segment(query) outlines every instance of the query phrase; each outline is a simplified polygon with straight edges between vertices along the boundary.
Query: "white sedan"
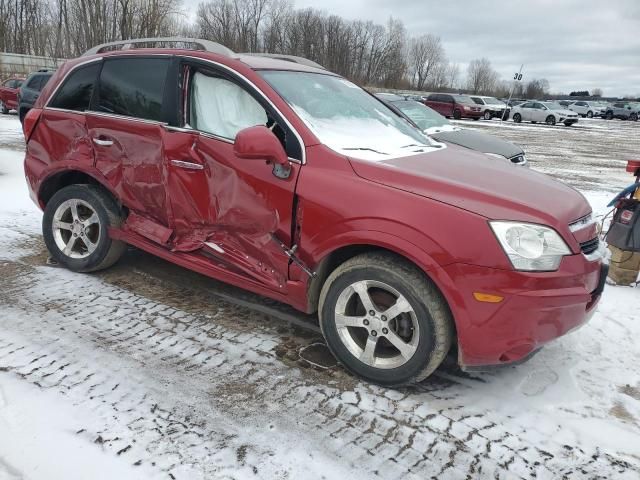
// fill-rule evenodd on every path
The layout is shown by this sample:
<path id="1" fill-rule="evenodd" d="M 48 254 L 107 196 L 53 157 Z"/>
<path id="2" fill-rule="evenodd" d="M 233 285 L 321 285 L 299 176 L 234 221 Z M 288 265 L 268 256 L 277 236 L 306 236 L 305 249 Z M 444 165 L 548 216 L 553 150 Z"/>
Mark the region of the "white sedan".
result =
<path id="1" fill-rule="evenodd" d="M 548 125 L 554 125 L 557 123 L 563 123 L 568 127 L 578 122 L 578 114 L 566 109 L 560 104 L 553 102 L 547 102 L 529 101 L 520 105 L 513 107 L 511 113 L 514 122 L 519 123 L 522 121 L 529 121 L 533 123 L 545 123 Z"/>
<path id="2" fill-rule="evenodd" d="M 583 117 L 592 118 L 592 117 L 601 115 L 603 110 L 607 110 L 597 102 L 589 101 L 577 101 L 568 106 L 567 108 Z"/>

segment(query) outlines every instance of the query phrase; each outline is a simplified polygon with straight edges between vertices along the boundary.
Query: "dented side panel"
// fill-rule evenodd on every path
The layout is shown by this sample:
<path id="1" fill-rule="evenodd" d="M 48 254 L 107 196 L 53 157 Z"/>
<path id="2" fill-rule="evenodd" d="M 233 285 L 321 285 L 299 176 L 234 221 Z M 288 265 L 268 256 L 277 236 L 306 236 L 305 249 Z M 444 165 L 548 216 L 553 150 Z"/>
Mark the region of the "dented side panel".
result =
<path id="1" fill-rule="evenodd" d="M 65 111 L 60 111 L 49 109 L 44 109 L 41 115 L 40 124 L 46 123 L 47 128 L 36 128 L 27 146 L 32 168 L 36 168 L 41 172 L 54 169 L 58 165 L 64 164 L 71 169 L 76 164 L 80 169 L 92 167 L 94 160 L 94 155 L 92 143 L 89 138 L 84 114 Z"/>
<path id="2" fill-rule="evenodd" d="M 94 144 L 95 158 L 95 168 L 105 177 L 124 205 L 140 214 L 148 216 L 160 224 L 168 226 L 165 173 L 164 162 L 163 135 L 164 129 L 160 124 L 119 117 L 86 113 L 88 134 Z"/>
<path id="3" fill-rule="evenodd" d="M 177 132 L 166 132 L 167 153 L 172 154 L 175 145 L 182 143 L 190 148 L 174 150 L 190 153 L 186 161 L 193 164 L 202 165 L 202 169 L 183 168 L 175 165 L 168 159 L 168 178 L 172 223 L 175 233 L 172 248 L 179 251 L 189 251 L 204 248 L 207 254 L 276 290 L 283 291 L 286 285 L 289 259 L 278 243 L 272 239 L 274 235 L 287 245 L 291 245 L 291 235 L 293 200 L 299 165 L 293 163 L 291 175 L 286 179 L 277 178 L 272 172 L 273 166 L 264 161 L 241 159 L 235 156 L 232 144 L 203 135 Z"/>

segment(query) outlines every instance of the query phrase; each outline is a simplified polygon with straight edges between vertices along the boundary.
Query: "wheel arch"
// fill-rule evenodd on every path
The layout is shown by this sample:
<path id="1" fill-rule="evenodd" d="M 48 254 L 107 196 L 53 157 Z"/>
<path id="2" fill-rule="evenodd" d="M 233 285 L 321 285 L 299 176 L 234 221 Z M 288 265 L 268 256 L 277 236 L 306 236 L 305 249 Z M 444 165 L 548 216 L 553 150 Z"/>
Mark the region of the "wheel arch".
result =
<path id="1" fill-rule="evenodd" d="M 457 341 L 457 331 L 458 317 L 463 314 L 454 307 L 463 301 L 452 280 L 443 268 L 426 253 L 408 242 L 409 248 L 403 248 L 396 245 L 391 245 L 386 242 L 369 239 L 355 243 L 341 245 L 325 253 L 315 269 L 316 274 L 309 283 L 307 291 L 307 313 L 317 313 L 320 293 L 329 275 L 344 262 L 360 254 L 372 252 L 383 252 L 414 265 L 419 270 L 433 283 L 446 302 L 453 318 L 454 337 Z"/>
<path id="2" fill-rule="evenodd" d="M 106 183 L 93 174 L 84 170 L 74 168 L 70 169 L 65 169 L 52 172 L 40 183 L 37 196 L 41 208 L 43 209 L 56 192 L 65 187 L 78 184 L 88 184 L 100 187 L 111 196 L 118 205 L 120 204 L 113 190 L 108 187 Z"/>

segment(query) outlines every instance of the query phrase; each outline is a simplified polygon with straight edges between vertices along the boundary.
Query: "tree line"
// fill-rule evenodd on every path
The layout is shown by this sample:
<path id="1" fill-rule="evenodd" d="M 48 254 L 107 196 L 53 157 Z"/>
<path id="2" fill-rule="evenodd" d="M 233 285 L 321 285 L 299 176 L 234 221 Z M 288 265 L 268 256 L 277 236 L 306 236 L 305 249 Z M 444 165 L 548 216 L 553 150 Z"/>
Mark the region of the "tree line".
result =
<path id="1" fill-rule="evenodd" d="M 408 35 L 402 21 L 391 18 L 384 24 L 360 20 L 349 20 L 312 8 L 295 8 L 291 0 L 209 0 L 198 4 L 194 22 L 190 22 L 179 1 L 173 0 L 0 0 L 0 51 L 64 58 L 75 57 L 97 44 L 123 39 L 177 35 L 195 37 L 217 41 L 237 52 L 267 52 L 296 55 L 308 58 L 362 85 L 428 91 L 466 91 L 470 93 L 508 96 L 512 83 L 502 80 L 486 58 L 471 60 L 464 76 L 459 65 L 449 60 L 439 37 L 429 34 L 412 37 Z M 549 84 L 543 79 L 531 81 L 525 85 L 517 83 L 514 95 L 536 98 L 548 92 Z"/>

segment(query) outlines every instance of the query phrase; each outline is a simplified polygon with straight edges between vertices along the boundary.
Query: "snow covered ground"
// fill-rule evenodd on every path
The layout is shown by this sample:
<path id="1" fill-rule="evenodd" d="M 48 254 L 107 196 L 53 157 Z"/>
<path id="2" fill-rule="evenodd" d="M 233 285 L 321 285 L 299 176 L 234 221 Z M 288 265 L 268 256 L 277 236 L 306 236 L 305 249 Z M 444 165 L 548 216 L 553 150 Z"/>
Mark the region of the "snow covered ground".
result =
<path id="1" fill-rule="evenodd" d="M 0 120 L 0 480 L 281 478 L 436 479 L 481 478 L 640 478 L 640 336 L 639 288 L 608 287 L 597 313 L 586 326 L 551 344 L 525 364 L 470 376 L 459 371 L 451 358 L 426 382 L 415 389 L 387 390 L 360 382 L 336 367 L 328 370 L 313 369 L 298 355 L 301 348 L 320 340 L 312 320 L 266 301 L 273 314 L 245 306 L 249 298 L 234 289 L 173 266 L 133 249 L 112 270 L 85 276 L 47 265 L 40 229 L 41 215 L 28 198 L 22 172 L 23 147 L 17 118 L 2 116 Z M 603 214 L 612 192 L 633 180 L 622 171 L 623 160 L 640 150 L 636 125 L 614 122 L 626 131 L 611 141 L 612 127 L 580 130 L 526 125 L 527 129 L 495 126 L 496 122 L 474 122 L 473 128 L 485 128 L 526 143 L 532 167 L 569 179 L 578 171 L 583 177 L 578 183 L 598 212 Z"/>

